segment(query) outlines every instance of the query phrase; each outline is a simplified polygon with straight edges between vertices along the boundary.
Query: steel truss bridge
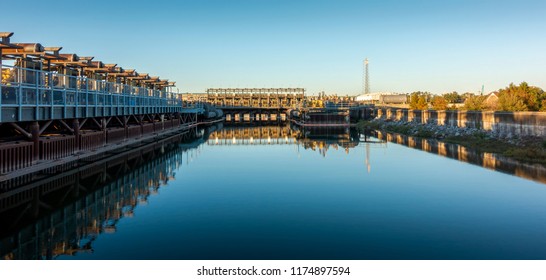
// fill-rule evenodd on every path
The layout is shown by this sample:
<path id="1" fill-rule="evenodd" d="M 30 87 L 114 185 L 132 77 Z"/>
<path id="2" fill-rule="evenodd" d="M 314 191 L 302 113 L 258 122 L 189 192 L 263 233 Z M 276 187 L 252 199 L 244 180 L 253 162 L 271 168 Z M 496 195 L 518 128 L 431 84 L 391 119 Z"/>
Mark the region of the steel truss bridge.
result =
<path id="1" fill-rule="evenodd" d="M 223 110 L 227 122 L 280 122 L 288 120 L 288 111 L 295 108 L 303 106 L 305 101 L 305 88 L 209 88 L 202 94 L 186 94 L 182 97 L 184 101 L 189 103 L 196 102 L 205 102 Z"/>

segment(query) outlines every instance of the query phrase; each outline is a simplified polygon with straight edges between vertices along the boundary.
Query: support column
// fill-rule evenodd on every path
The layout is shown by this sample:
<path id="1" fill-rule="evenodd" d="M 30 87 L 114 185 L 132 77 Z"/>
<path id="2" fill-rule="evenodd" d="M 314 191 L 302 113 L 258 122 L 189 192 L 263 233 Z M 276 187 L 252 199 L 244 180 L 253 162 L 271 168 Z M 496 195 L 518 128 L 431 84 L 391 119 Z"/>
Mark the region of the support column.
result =
<path id="1" fill-rule="evenodd" d="M 30 127 L 32 138 L 33 144 L 34 142 L 33 153 L 33 157 L 34 161 L 40 160 L 39 159 L 39 145 L 40 127 L 38 122 L 36 121 L 32 123 Z"/>
<path id="2" fill-rule="evenodd" d="M 137 116 L 134 116 L 135 120 L 136 118 L 138 122 L 138 124 L 140 127 L 141 135 L 143 135 L 145 134 L 144 127 L 144 115 L 139 115 L 137 119 Z M 128 127 L 126 123 L 125 128 L 127 132 Z M 154 132 L 155 130 L 155 126 L 153 126 L 154 128 Z"/>
<path id="3" fill-rule="evenodd" d="M 179 111 L 178 113 L 177 111 L 174 115 L 174 119 L 176 123 L 176 128 L 179 128 L 180 126 L 181 120 L 180 122 L 181 118 Z"/>
<path id="4" fill-rule="evenodd" d="M 165 130 L 164 123 L 165 119 L 165 115 L 163 114 L 161 114 L 160 117 L 160 125 L 161 131 L 164 131 Z"/>
<path id="5" fill-rule="evenodd" d="M 75 137 L 75 144 L 74 151 L 78 151 L 80 148 L 80 124 L 78 119 L 74 119 L 72 125 L 74 133 L 73 131 L 73 133 Z"/>
<path id="6" fill-rule="evenodd" d="M 100 121 L 101 129 L 103 132 L 103 136 L 105 140 L 107 137 L 107 127 L 106 118 L 101 118 L 101 123 Z M 126 133 L 127 134 L 127 130 Z M 125 136 L 127 137 L 127 135 Z"/>

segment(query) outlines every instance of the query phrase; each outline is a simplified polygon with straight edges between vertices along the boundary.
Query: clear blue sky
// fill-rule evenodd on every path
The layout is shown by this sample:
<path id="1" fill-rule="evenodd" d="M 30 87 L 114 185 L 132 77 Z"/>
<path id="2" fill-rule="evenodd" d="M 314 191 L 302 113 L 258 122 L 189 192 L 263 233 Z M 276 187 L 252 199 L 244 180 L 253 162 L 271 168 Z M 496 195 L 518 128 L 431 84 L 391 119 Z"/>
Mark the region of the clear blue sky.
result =
<path id="1" fill-rule="evenodd" d="M 419 90 L 441 93 L 455 90 L 477 92 L 484 83 L 486 92 L 524 81 L 546 89 L 546 0 L 494 1 L 393 1 L 271 1 L 267 0 L 229 1 L 122 1 L 93 1 L 10 1 L 9 5 L 3 4 L 0 31 L 13 31 L 15 42 L 39 42 L 47 46 L 64 46 L 63 52 L 94 56 L 98 60 L 175 80 L 181 92 L 202 92 L 209 87 L 305 87 L 311 95 L 322 90 L 328 93 L 357 94 L 362 91 L 363 58 L 370 58 L 370 82 L 372 91 L 409 92 Z"/>

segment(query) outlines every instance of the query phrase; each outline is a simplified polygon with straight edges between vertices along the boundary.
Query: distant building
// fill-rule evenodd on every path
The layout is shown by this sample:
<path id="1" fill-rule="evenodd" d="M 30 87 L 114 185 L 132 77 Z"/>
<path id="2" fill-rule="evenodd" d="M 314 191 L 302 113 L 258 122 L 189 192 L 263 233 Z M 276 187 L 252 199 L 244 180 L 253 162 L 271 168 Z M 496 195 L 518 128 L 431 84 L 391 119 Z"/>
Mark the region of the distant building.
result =
<path id="1" fill-rule="evenodd" d="M 355 101 L 359 102 L 380 103 L 399 103 L 399 104 L 408 102 L 407 101 L 407 94 L 402 94 L 390 92 L 375 92 L 377 93 L 373 93 L 358 95 L 355 99 Z"/>
<path id="2" fill-rule="evenodd" d="M 498 99 L 499 101 L 498 93 L 496 92 L 490 92 L 492 93 L 488 94 L 483 102 L 484 107 L 491 110 L 496 110 L 498 106 Z"/>
<path id="3" fill-rule="evenodd" d="M 392 93 L 384 92 L 380 92 L 376 93 L 363 94 L 356 96 L 355 101 L 362 102 L 378 102 L 381 95 L 386 94 L 390 94 Z"/>

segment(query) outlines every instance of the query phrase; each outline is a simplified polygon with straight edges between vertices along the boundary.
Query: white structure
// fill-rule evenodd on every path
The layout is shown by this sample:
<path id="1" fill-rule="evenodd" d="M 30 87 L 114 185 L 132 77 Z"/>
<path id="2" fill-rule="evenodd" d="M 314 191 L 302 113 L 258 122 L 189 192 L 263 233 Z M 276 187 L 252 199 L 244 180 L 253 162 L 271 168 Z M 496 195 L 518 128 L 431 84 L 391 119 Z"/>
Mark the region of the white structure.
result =
<path id="1" fill-rule="evenodd" d="M 395 95 L 398 93 L 386 92 L 377 92 L 375 93 L 364 94 L 358 95 L 355 99 L 355 101 L 368 102 L 377 102 L 380 100 L 380 96 L 387 95 Z"/>

